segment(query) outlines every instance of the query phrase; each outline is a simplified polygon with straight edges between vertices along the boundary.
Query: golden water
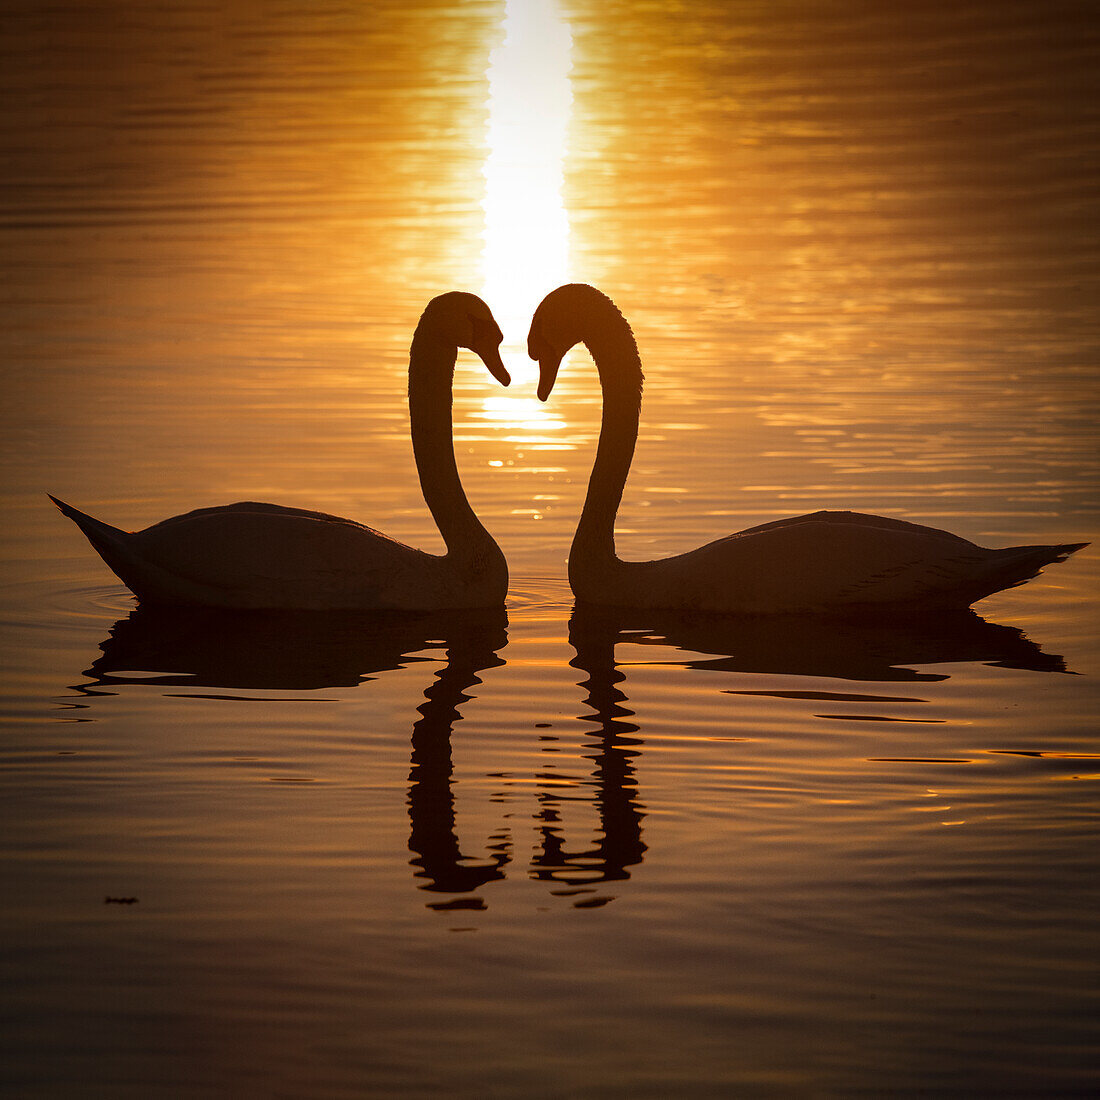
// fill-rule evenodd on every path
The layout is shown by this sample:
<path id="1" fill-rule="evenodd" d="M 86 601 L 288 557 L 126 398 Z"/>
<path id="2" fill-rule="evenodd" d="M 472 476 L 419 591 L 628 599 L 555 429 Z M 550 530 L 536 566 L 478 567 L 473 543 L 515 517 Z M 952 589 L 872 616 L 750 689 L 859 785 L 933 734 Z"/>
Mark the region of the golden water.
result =
<path id="1" fill-rule="evenodd" d="M 1095 1055 L 1097 558 L 1092 548 L 963 618 L 910 628 L 573 614 L 564 568 L 600 421 L 594 370 L 574 351 L 545 407 L 521 358 L 527 305 L 566 277 L 600 285 L 634 324 L 647 373 L 641 437 L 617 530 L 625 558 L 670 554 L 757 522 L 820 508 L 856 508 L 943 526 L 989 546 L 1096 538 L 1095 38 L 1084 6 L 991 5 L 514 3 L 545 44 L 546 69 L 509 55 L 504 3 L 299 5 L 17 6 L 4 47 L 5 116 L 3 510 L 4 1072 L 14 1095 L 792 1095 L 1087 1091 Z M 508 555 L 513 585 L 506 616 L 224 620 L 134 613 L 127 593 L 43 495 L 47 490 L 127 529 L 209 504 L 256 498 L 340 513 L 436 552 L 442 547 L 418 492 L 404 398 L 409 336 L 427 299 L 449 288 L 483 292 L 501 319 L 516 385 L 501 390 L 465 352 L 456 377 L 456 446 L 469 498 Z M 514 103 L 533 95 L 518 157 Z"/>

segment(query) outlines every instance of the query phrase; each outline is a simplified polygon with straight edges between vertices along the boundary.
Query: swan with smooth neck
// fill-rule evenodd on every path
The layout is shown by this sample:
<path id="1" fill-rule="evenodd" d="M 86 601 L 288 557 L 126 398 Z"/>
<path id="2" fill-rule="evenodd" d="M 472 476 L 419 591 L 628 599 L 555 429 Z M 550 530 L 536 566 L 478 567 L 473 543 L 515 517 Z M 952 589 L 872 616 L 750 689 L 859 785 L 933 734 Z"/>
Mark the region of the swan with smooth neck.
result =
<path id="1" fill-rule="evenodd" d="M 253 502 L 196 510 L 131 534 L 107 525 L 50 496 L 63 513 L 75 521 L 110 568 L 142 602 L 254 609 L 384 609 L 427 610 L 500 606 L 506 598 L 508 575 L 504 554 L 472 510 L 461 485 L 455 460 L 451 417 L 453 373 L 459 346 L 475 351 L 503 386 L 511 381 L 498 353 L 502 335 L 488 307 L 475 295 L 455 291 L 435 297 L 424 310 L 412 340 L 409 369 L 410 422 L 414 455 L 425 500 L 447 546 L 445 555 L 433 555 L 405 545 L 357 522 L 317 512 Z"/>
<path id="2" fill-rule="evenodd" d="M 609 298 L 588 284 L 569 284 L 550 292 L 536 310 L 529 333 L 528 352 L 540 364 L 539 398 L 545 401 L 552 390 L 562 358 L 577 342 L 586 345 L 599 373 L 603 396 L 601 432 L 585 502 L 568 558 L 569 580 L 578 602 L 598 605 L 750 613 L 825 612 L 886 604 L 926 607 L 966 607 L 988 594 L 1028 581 L 1045 565 L 1059 561 L 1088 543 L 985 549 L 949 532 L 894 519 L 845 511 L 824 511 L 761 525 L 672 557 L 650 561 L 622 561 L 615 552 L 614 524 L 637 439 L 643 377 L 639 353 L 629 324 Z"/>

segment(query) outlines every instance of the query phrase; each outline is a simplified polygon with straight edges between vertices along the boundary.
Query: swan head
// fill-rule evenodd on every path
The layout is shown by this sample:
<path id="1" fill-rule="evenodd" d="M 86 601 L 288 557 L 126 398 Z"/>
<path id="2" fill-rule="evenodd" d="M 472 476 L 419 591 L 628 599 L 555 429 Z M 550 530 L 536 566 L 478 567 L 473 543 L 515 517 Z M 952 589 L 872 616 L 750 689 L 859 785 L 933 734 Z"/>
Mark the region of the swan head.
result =
<path id="1" fill-rule="evenodd" d="M 563 358 L 574 345 L 583 342 L 592 350 L 592 342 L 610 327 L 624 332 L 634 348 L 633 336 L 623 317 L 611 299 L 595 288 L 586 284 L 566 284 L 549 293 L 535 310 L 528 336 L 528 356 L 539 363 L 540 374 L 537 394 L 540 400 L 546 401 L 553 388 Z M 614 378 L 605 378 L 600 358 L 596 356 L 603 383 L 615 382 Z"/>
<path id="2" fill-rule="evenodd" d="M 469 349 L 479 356 L 491 374 L 504 386 L 509 386 L 510 376 L 501 359 L 499 347 L 504 337 L 490 309 L 482 299 L 471 293 L 454 291 L 434 297 L 425 309 L 420 324 L 431 329 L 436 338 L 458 347 Z"/>

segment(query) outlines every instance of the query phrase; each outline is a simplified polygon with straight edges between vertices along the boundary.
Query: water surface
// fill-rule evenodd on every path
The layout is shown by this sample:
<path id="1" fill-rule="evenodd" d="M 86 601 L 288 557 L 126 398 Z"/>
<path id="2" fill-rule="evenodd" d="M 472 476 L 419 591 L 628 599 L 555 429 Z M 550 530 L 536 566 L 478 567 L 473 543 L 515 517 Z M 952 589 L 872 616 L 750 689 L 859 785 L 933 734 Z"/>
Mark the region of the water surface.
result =
<path id="1" fill-rule="evenodd" d="M 821 508 L 858 508 L 945 527 L 989 546 L 1096 538 L 1096 40 L 1084 6 L 789 4 L 565 4 L 551 13 L 569 32 L 569 111 L 560 166 L 569 251 L 560 276 L 491 199 L 490 61 L 503 44 L 503 4 L 154 6 L 11 5 L 5 56 L 4 324 L 3 655 L 5 1073 L 11 1095 L 616 1095 L 1085 1094 L 1096 1062 L 1096 559 L 1093 549 L 964 615 L 865 624 L 576 611 L 564 567 L 600 421 L 595 375 L 582 351 L 572 352 L 548 406 L 535 400 L 520 303 L 568 276 L 609 292 L 636 328 L 647 375 L 641 437 L 617 530 L 624 558 L 664 555 L 765 520 Z M 484 291 L 501 318 L 517 383 L 504 391 L 464 352 L 456 378 L 457 452 L 469 498 L 508 555 L 513 581 L 507 611 L 482 615 L 221 617 L 140 610 L 44 495 L 46 490 L 132 530 L 195 507 L 252 498 L 337 512 L 435 552 L 443 547 L 418 493 L 404 398 L 409 336 L 427 299 L 452 287 Z M 486 243 L 509 224 L 514 258 Z"/>

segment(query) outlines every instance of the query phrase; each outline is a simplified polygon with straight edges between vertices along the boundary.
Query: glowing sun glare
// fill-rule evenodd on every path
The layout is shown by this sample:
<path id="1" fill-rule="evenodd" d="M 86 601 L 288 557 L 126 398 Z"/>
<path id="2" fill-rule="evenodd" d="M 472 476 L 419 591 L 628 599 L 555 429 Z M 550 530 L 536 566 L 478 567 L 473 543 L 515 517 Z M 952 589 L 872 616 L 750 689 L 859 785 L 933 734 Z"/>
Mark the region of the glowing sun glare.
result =
<path id="1" fill-rule="evenodd" d="M 572 99 L 570 80 L 572 35 L 554 0 L 506 0 L 503 42 L 491 53 L 489 69 L 489 113 L 485 200 L 484 295 L 503 329 L 509 368 L 520 383 L 534 378 L 534 366 L 526 357 L 525 340 L 530 318 L 539 301 L 550 290 L 568 280 L 569 225 L 562 195 L 566 135 Z"/>

